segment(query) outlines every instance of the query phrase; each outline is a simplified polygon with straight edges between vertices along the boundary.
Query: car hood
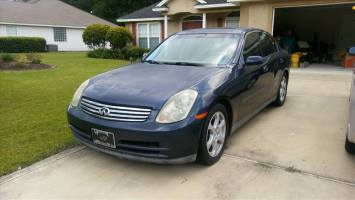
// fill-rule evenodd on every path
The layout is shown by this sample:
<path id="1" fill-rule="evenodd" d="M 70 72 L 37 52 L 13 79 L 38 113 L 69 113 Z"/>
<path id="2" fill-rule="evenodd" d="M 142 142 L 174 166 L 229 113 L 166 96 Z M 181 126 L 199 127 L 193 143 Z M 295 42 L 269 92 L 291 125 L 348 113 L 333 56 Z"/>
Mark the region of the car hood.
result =
<path id="1" fill-rule="evenodd" d="M 97 76 L 91 79 L 90 83 L 84 91 L 83 96 L 105 103 L 138 106 L 149 107 L 153 109 L 160 109 L 171 96 L 182 90 L 190 88 L 203 80 L 212 76 L 226 68 L 208 67 L 180 66 L 172 65 L 159 65 L 144 63 L 139 63 L 113 70 Z"/>

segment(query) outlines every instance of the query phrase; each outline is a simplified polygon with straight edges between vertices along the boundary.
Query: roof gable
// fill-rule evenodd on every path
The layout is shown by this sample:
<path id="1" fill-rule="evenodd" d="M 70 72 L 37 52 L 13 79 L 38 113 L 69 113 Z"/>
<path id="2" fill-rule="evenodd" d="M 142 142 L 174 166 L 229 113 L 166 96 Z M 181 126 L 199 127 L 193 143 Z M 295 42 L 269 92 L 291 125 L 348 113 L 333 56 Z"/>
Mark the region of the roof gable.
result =
<path id="1" fill-rule="evenodd" d="M 156 6 L 157 7 L 167 6 L 165 5 L 168 4 L 170 0 L 163 0 L 159 2 Z M 206 0 L 194 0 L 197 2 L 195 3 L 206 4 L 207 3 Z M 222 0 L 220 1 L 224 1 L 226 0 Z"/>
<path id="2" fill-rule="evenodd" d="M 226 3 L 229 1 L 227 0 L 193 0 L 197 2 L 196 3 L 198 6 L 199 4 L 202 5 L 207 4 L 205 5 L 210 4 L 221 4 Z M 173 1 L 171 0 L 163 0 L 159 2 L 156 6 L 157 7 L 163 7 L 167 5 L 170 1 Z"/>
<path id="3" fill-rule="evenodd" d="M 170 12 L 171 11 L 175 12 L 177 8 L 172 8 L 172 6 L 168 3 L 175 1 L 173 0 L 161 0 L 160 2 L 153 4 L 149 6 L 136 11 L 125 16 L 121 17 L 117 19 L 117 22 L 123 22 L 146 21 L 158 21 L 163 20 L 163 15 Z M 213 9 L 220 8 L 235 7 L 239 6 L 239 3 L 232 3 L 228 2 L 231 0 L 191 0 L 192 8 L 193 9 Z M 188 9 L 186 8 L 179 8 L 182 9 Z M 168 10 L 171 9 L 173 10 Z"/>

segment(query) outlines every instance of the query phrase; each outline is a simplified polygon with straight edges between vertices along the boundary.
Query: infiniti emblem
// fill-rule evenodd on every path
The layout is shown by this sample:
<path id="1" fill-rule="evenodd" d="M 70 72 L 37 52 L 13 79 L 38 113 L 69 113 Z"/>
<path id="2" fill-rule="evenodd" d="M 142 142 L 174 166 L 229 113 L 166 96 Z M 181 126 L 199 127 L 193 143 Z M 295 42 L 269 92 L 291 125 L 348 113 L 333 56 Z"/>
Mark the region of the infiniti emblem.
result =
<path id="1" fill-rule="evenodd" d="M 106 108 L 107 107 L 103 107 L 99 109 L 99 114 L 102 116 L 108 116 L 110 113 L 110 109 Z"/>

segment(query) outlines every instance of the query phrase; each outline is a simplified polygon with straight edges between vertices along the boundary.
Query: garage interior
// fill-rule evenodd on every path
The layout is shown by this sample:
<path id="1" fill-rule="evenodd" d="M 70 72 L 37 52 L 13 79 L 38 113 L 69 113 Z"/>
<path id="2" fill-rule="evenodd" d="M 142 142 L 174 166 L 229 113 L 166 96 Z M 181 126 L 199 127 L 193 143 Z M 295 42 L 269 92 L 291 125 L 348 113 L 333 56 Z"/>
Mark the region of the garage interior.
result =
<path id="1" fill-rule="evenodd" d="M 310 65 L 316 66 L 317 63 L 321 63 L 321 66 L 355 67 L 355 55 L 352 54 L 350 48 L 355 46 L 355 4 L 338 4 L 334 5 L 324 5 L 296 7 L 278 8 L 275 9 L 273 34 L 284 48 L 288 50 L 291 55 L 291 61 L 295 56 L 299 55 L 298 66 L 292 66 L 295 67 L 306 67 Z"/>

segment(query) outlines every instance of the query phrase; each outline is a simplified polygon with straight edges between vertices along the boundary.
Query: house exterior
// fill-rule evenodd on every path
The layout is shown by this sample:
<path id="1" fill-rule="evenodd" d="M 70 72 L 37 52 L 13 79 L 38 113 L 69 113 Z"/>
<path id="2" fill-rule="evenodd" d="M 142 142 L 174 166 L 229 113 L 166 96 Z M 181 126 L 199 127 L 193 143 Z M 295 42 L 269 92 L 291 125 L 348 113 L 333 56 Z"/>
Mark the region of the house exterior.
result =
<path id="1" fill-rule="evenodd" d="M 195 28 L 237 27 L 239 26 L 260 28 L 274 34 L 275 13 L 283 8 L 310 7 L 318 7 L 334 5 L 334 9 L 339 5 L 355 4 L 353 0 L 162 0 L 162 1 L 117 19 L 117 22 L 124 23 L 127 28 L 131 30 L 136 39 L 135 42 L 138 46 L 152 48 L 170 35 L 183 30 Z M 349 23 L 344 29 L 344 34 L 348 34 L 348 42 L 344 46 L 353 41 L 354 37 L 349 35 L 351 31 L 348 27 L 352 26 L 351 21 L 352 16 L 344 17 L 348 19 Z M 321 20 L 323 16 L 316 16 Z M 307 23 L 307 19 L 301 23 Z M 351 12 L 351 5 L 348 11 Z"/>
<path id="2" fill-rule="evenodd" d="M 0 0 L 0 36 L 17 36 L 40 37 L 46 39 L 47 44 L 52 44 L 57 45 L 59 51 L 87 51 L 89 48 L 84 43 L 82 37 L 83 32 L 86 26 L 97 23 L 106 24 L 112 26 L 116 26 L 116 25 L 78 9 L 59 0 L 38 0 L 20 1 Z"/>

